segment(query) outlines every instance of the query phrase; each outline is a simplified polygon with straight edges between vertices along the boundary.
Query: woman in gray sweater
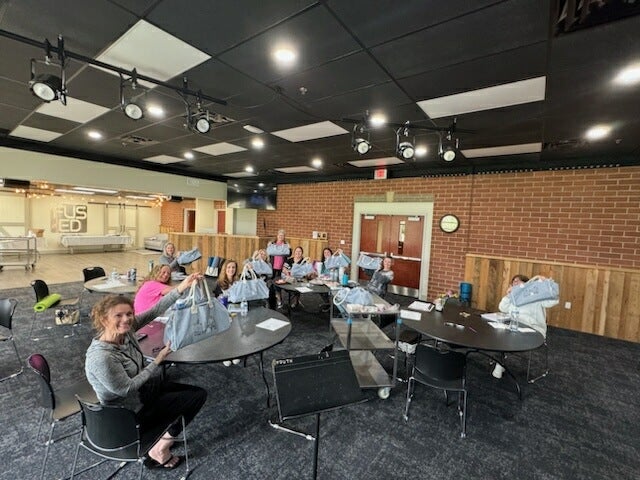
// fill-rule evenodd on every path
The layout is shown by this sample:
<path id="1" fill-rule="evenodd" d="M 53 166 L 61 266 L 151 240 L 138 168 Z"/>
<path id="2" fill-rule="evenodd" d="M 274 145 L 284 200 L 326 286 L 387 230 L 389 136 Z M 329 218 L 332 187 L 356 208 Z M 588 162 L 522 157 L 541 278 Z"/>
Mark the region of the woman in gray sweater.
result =
<path id="1" fill-rule="evenodd" d="M 106 296 L 93 307 L 92 317 L 97 333 L 87 351 L 85 365 L 86 376 L 101 403 L 109 405 L 121 405 L 136 412 L 142 430 L 153 428 L 156 424 L 176 415 L 183 415 L 188 424 L 203 406 L 207 395 L 205 390 L 199 387 L 171 382 L 163 382 L 157 373 L 161 364 L 172 351 L 169 343 L 158 353 L 153 362 L 146 364 L 135 333 L 140 328 L 164 313 L 199 276 L 194 274 L 189 276 L 173 290 L 166 295 L 151 309 L 134 316 L 132 300 L 125 296 L 115 295 Z M 145 465 L 149 467 L 175 468 L 181 463 L 182 457 L 174 456 L 170 450 L 176 436 L 180 434 L 182 426 L 179 421 L 150 449 Z"/>

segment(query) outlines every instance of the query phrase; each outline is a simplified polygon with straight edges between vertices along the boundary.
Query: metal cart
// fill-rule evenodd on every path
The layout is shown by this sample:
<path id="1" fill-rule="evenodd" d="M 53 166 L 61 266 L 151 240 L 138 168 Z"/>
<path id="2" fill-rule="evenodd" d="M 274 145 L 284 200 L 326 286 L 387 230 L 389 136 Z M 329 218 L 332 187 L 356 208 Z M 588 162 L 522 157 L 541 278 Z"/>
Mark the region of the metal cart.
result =
<path id="1" fill-rule="evenodd" d="M 37 248 L 37 238 L 32 236 L 24 237 L 0 237 L 0 272 L 6 266 L 24 266 L 26 270 L 34 269 L 39 255 Z"/>
<path id="2" fill-rule="evenodd" d="M 334 317 L 332 311 L 330 323 L 332 328 L 343 347 L 348 349 L 360 388 L 378 388 L 378 397 L 385 399 L 389 397 L 390 389 L 395 386 L 397 378 L 397 370 L 399 326 L 399 310 L 384 310 L 384 315 L 395 314 L 395 341 L 390 340 L 384 332 L 372 321 L 371 317 L 376 312 L 360 311 L 352 311 L 348 305 L 336 306 L 337 311 L 341 313 L 343 317 Z M 393 370 L 391 374 L 386 371 L 375 356 L 373 351 L 386 350 L 393 351 Z M 391 307 L 386 301 L 374 295 L 375 304 Z"/>

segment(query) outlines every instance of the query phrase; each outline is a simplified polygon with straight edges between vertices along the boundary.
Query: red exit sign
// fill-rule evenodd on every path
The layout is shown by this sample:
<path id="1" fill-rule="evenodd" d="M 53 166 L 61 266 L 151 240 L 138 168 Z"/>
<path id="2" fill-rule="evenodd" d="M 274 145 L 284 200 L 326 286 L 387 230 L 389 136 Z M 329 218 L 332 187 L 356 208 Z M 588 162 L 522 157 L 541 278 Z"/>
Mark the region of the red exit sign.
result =
<path id="1" fill-rule="evenodd" d="M 387 169 L 383 168 L 379 169 L 374 170 L 374 179 L 376 180 L 383 179 L 387 179 Z"/>

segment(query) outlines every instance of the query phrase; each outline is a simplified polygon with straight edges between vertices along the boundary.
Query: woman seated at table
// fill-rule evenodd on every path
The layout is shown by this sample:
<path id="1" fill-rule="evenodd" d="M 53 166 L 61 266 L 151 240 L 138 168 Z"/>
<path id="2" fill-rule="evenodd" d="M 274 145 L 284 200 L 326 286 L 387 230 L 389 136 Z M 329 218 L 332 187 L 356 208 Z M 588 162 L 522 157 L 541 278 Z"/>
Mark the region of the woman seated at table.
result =
<path id="1" fill-rule="evenodd" d="M 216 297 L 224 296 L 228 296 L 228 291 L 233 283 L 235 283 L 238 279 L 238 263 L 234 260 L 226 260 L 222 268 L 213 292 Z"/>
<path id="2" fill-rule="evenodd" d="M 302 264 L 304 260 L 304 254 L 303 249 L 300 245 L 294 249 L 292 256 L 287 259 L 283 266 L 282 273 L 283 277 L 292 277 L 292 272 L 293 266 L 297 264 Z M 295 292 L 290 294 L 290 304 L 291 308 L 297 308 L 300 303 L 300 292 Z M 309 279 L 315 277 L 316 273 L 312 273 L 301 278 L 305 279 Z"/>
<path id="3" fill-rule="evenodd" d="M 501 312 L 513 315 L 514 310 L 518 310 L 518 322 L 539 332 L 546 338 L 547 329 L 546 318 L 546 309 L 554 306 L 559 303 L 559 299 L 545 300 L 531 303 L 524 305 L 518 307 L 512 304 L 510 294 L 513 289 L 522 287 L 530 280 L 527 276 L 520 274 L 516 274 L 512 279 L 504 297 L 500 301 L 498 308 Z M 493 372 L 494 377 L 501 378 L 504 369 L 501 365 L 497 363 Z M 546 277 L 538 275 L 531 278 L 531 281 L 539 281 L 546 280 Z"/>
<path id="4" fill-rule="evenodd" d="M 207 392 L 198 386 L 162 381 L 159 366 L 172 351 L 170 343 L 166 344 L 151 363 L 146 363 L 135 333 L 139 329 L 163 313 L 199 278 L 195 275 L 190 275 L 166 295 L 150 310 L 134 316 L 133 301 L 127 297 L 118 295 L 107 295 L 93 307 L 91 315 L 97 334 L 86 351 L 85 369 L 87 379 L 95 391 L 100 403 L 107 405 L 119 405 L 133 410 L 136 414 L 142 431 L 150 430 L 165 419 L 183 415 L 187 424 L 192 420 L 205 403 Z M 182 429 L 181 421 L 172 425 L 167 432 L 150 450 L 145 465 L 150 468 L 176 468 L 184 458 L 172 454 L 170 449 Z"/>
<path id="5" fill-rule="evenodd" d="M 257 277 L 263 279 L 267 285 L 269 289 L 269 295 L 268 302 L 269 308 L 273 309 L 277 308 L 277 300 L 276 289 L 273 283 L 272 276 L 264 273 L 259 274 L 256 272 Z M 265 249 L 259 249 L 254 252 L 251 258 L 244 262 L 249 268 L 253 268 L 252 261 L 261 260 L 267 264 L 271 265 L 270 259 Z"/>
<path id="6" fill-rule="evenodd" d="M 187 273 L 184 267 L 178 264 L 178 259 L 180 252 L 176 251 L 175 244 L 168 242 L 164 245 L 163 252 L 158 261 L 160 265 L 168 265 L 172 272 L 178 272 Z"/>
<path id="7" fill-rule="evenodd" d="M 394 280 L 394 273 L 392 269 L 393 259 L 389 256 L 385 256 L 379 269 L 375 271 L 368 283 L 366 288 L 371 292 L 376 294 L 382 298 L 386 296 L 388 285 Z"/>
<path id="8" fill-rule="evenodd" d="M 146 277 L 136 293 L 134 303 L 134 310 L 136 314 L 146 311 L 154 306 L 166 295 L 175 288 L 171 283 L 171 268 L 167 265 L 156 265 Z M 191 279 L 202 276 L 195 272 L 187 277 Z"/>

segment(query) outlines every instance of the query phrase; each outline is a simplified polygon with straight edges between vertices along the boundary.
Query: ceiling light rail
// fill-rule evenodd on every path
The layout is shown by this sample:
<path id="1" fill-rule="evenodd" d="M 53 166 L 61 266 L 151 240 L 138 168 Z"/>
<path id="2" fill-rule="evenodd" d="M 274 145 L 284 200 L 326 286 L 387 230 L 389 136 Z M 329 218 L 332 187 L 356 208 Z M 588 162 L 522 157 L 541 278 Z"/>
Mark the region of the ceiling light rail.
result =
<path id="1" fill-rule="evenodd" d="M 50 56 L 52 52 L 58 55 L 63 76 L 67 59 L 72 59 L 87 64 L 102 68 L 128 78 L 133 78 L 133 72 L 89 57 L 69 51 L 64 49 L 64 41 L 61 34 L 58 38 L 58 46 L 53 46 L 46 38 L 44 42 L 26 37 L 0 28 L 0 36 L 2 36 L 31 46 L 43 48 L 45 51 L 45 58 Z M 178 88 L 172 84 L 135 72 L 136 81 L 145 81 L 164 87 L 181 95 L 199 97 L 201 101 L 203 100 L 215 103 L 221 105 L 227 105 L 227 101 L 198 92 L 189 89 L 184 86 Z M 62 77 L 59 77 L 61 81 L 60 89 L 60 93 L 64 93 L 64 97 L 59 97 L 66 100 L 66 89 Z M 39 97 L 46 101 L 51 101 L 59 98 L 53 98 L 49 100 Z"/>

